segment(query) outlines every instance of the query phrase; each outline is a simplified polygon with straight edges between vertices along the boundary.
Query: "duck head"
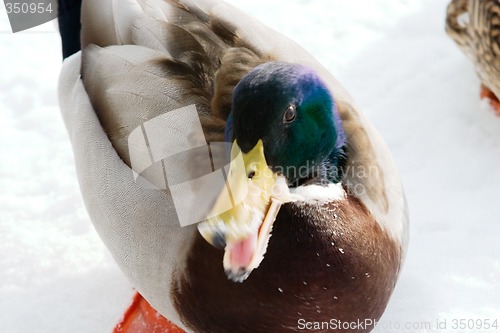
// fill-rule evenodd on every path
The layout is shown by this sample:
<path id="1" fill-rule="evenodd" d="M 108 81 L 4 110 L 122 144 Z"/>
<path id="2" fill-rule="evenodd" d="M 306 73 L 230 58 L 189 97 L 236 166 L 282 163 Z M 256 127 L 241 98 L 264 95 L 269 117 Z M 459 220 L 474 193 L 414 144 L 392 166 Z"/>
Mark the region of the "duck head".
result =
<path id="1" fill-rule="evenodd" d="M 221 195 L 216 202 L 210 218 L 198 225 L 201 235 L 211 244 L 225 249 L 223 264 L 228 278 L 238 282 L 244 281 L 263 259 L 271 233 L 272 225 L 282 204 L 303 199 L 293 192 L 293 188 L 311 185 L 326 186 L 340 182 L 342 178 L 342 167 L 345 160 L 345 136 L 335 102 L 327 86 L 312 69 L 301 65 L 275 61 L 257 66 L 240 80 L 233 91 L 232 110 L 226 125 L 226 141 L 232 142 L 231 159 L 226 185 L 232 196 L 231 203 L 232 209 L 224 210 L 229 204 L 227 194 Z"/>

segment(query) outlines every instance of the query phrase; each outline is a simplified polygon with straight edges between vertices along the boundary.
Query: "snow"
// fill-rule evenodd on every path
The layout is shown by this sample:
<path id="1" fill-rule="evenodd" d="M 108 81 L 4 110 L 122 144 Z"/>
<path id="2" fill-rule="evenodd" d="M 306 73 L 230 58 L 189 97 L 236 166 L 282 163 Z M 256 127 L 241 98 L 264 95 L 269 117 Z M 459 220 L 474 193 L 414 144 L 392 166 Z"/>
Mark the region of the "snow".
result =
<path id="1" fill-rule="evenodd" d="M 460 332 L 452 328 L 452 319 L 498 319 L 500 326 L 500 212 L 497 205 L 500 198 L 500 120 L 479 97 L 479 83 L 472 66 L 444 33 L 445 0 L 353 0 L 347 1 L 311 0 L 242 1 L 232 0 L 234 4 L 299 42 L 331 70 L 350 92 L 387 142 L 400 168 L 410 208 L 411 236 L 406 262 L 396 289 L 377 332 Z M 56 88 L 61 59 L 59 38 L 52 23 L 18 34 L 11 34 L 4 8 L 0 6 L 0 212 L 0 333 L 110 332 L 130 302 L 133 292 L 94 231 L 80 197 L 70 145 L 58 110 Z M 461 332 L 480 331 L 469 329 Z"/>

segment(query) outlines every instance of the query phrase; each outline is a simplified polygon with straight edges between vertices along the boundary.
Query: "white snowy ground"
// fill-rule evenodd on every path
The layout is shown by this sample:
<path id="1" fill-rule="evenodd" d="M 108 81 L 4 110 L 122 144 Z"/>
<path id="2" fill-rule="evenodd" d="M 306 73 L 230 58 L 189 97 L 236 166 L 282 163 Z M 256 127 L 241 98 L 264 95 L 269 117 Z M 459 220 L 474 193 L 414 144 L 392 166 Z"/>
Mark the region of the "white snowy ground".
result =
<path id="1" fill-rule="evenodd" d="M 322 61 L 348 89 L 388 143 L 400 168 L 405 185 L 411 213 L 411 241 L 405 265 L 398 285 L 377 332 L 458 332 L 452 328 L 452 319 L 497 319 L 500 324 L 500 120 L 478 98 L 478 81 L 471 65 L 444 33 L 445 0 L 278 0 L 230 1 L 296 40 Z M 131 300 L 132 288 L 122 275 L 95 233 L 81 201 L 69 144 L 57 105 L 56 86 L 60 64 L 60 41 L 51 23 L 25 33 L 11 34 L 4 8 L 0 7 L 0 333 L 89 333 L 110 332 Z M 447 329 L 436 329 L 437 320 L 446 321 Z M 467 329 L 462 332 L 475 332 L 481 330 Z"/>

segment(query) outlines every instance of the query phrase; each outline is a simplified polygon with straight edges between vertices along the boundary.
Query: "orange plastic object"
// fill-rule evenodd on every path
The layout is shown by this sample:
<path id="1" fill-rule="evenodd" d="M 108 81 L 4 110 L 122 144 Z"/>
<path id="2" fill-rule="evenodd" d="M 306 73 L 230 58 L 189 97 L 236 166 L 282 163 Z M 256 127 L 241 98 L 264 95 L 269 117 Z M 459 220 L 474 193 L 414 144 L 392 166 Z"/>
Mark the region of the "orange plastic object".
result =
<path id="1" fill-rule="evenodd" d="M 184 331 L 172 323 L 160 314 L 154 309 L 151 306 L 139 293 L 136 293 L 130 306 L 125 313 L 122 321 L 117 325 L 113 331 L 113 333 L 185 333 Z"/>
<path id="2" fill-rule="evenodd" d="M 487 99 L 494 110 L 497 116 L 500 116 L 500 102 L 498 98 L 489 88 L 482 84 L 480 90 L 480 98 L 483 99 Z"/>

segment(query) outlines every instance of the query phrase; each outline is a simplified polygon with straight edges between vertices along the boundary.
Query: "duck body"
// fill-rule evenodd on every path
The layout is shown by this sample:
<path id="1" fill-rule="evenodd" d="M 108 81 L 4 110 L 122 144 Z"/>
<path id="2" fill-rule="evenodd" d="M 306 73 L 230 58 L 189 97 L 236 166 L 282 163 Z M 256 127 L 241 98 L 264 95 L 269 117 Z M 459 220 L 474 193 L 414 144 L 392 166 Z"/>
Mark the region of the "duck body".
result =
<path id="1" fill-rule="evenodd" d="M 481 98 L 485 98 L 489 99 L 496 113 L 500 116 L 500 103 L 498 99 L 500 94 L 500 25 L 497 24 L 500 17 L 500 5 L 497 1 L 491 0 L 454 0 L 449 3 L 447 10 L 446 25 L 446 31 L 462 51 L 474 64 L 476 72 L 482 83 L 481 90 Z"/>
<path id="2" fill-rule="evenodd" d="M 60 81 L 61 108 L 72 141 L 83 197 L 94 225 L 128 279 L 157 311 L 188 332 L 287 332 L 297 330 L 302 322 L 330 322 L 317 331 L 352 331 L 352 327 L 336 326 L 341 322 L 370 321 L 356 331 L 369 332 L 383 313 L 397 281 L 407 243 L 407 211 L 406 202 L 396 169 L 386 146 L 343 88 L 319 63 L 298 45 L 231 6 L 219 1 L 149 0 L 125 2 L 88 0 L 82 6 L 82 51 L 66 61 Z M 262 140 L 266 162 L 274 173 L 279 166 L 303 167 L 306 160 L 310 162 L 303 177 L 280 172 L 287 180 L 291 192 L 301 198 L 283 204 L 277 215 L 261 262 L 237 283 L 228 277 L 223 266 L 224 251 L 209 244 L 200 234 L 195 225 L 181 227 L 170 186 L 146 188 L 132 177 L 135 160 L 130 137 L 138 127 L 148 132 L 148 122 L 164 114 L 193 105 L 199 118 L 205 142 L 236 141 L 245 154 Z M 184 170 L 190 180 L 204 175 L 202 155 L 192 154 Z M 168 185 L 161 159 L 151 159 L 151 167 L 142 175 L 156 185 L 158 177 Z M 255 78 L 269 70 L 273 74 L 262 80 L 270 96 L 256 94 Z M 179 126 L 174 121 L 161 131 L 172 132 Z M 186 135 L 187 146 L 200 139 L 195 135 Z M 281 82 L 277 69 L 285 73 Z M 290 84 L 293 75 L 300 83 Z"/>

